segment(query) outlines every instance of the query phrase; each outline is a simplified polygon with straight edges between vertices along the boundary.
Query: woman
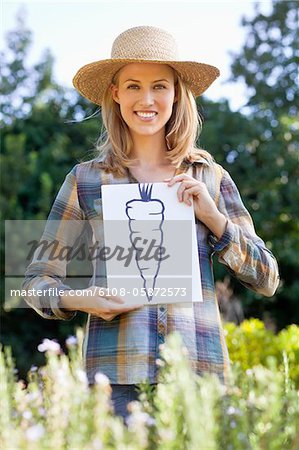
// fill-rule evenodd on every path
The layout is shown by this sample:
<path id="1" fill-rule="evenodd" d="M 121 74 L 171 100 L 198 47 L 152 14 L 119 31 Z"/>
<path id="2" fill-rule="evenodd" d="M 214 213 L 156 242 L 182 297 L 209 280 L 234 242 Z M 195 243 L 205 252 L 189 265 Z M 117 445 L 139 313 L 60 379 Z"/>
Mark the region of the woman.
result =
<path id="1" fill-rule="evenodd" d="M 196 107 L 195 98 L 203 93 L 219 75 L 218 68 L 202 63 L 179 61 L 175 41 L 167 32 L 156 27 L 142 26 L 129 29 L 117 37 L 113 44 L 111 58 L 86 65 L 79 70 L 73 80 L 75 87 L 83 96 L 102 107 L 102 115 L 107 134 L 107 140 L 99 146 L 100 156 L 92 160 L 76 165 L 67 176 L 52 207 L 44 236 L 54 236 L 59 241 L 73 245 L 84 230 L 83 223 L 88 221 L 93 241 L 102 241 L 97 223 L 102 219 L 101 200 L 101 184 L 166 182 L 169 186 L 177 185 L 177 199 L 189 205 L 192 197 L 196 224 L 199 256 L 202 279 L 203 302 L 193 303 L 192 309 L 173 304 L 124 308 L 121 297 L 104 297 L 98 286 L 106 287 L 105 265 L 97 259 L 95 263 L 92 282 L 93 296 L 77 295 L 63 281 L 66 274 L 66 261 L 51 262 L 47 250 L 40 259 L 35 256 L 26 273 L 24 288 L 45 289 L 58 286 L 64 294 L 25 299 L 42 316 L 49 319 L 72 319 L 78 310 L 88 313 L 84 355 L 89 383 L 93 383 L 96 372 L 100 371 L 109 377 L 113 390 L 112 398 L 116 412 L 125 418 L 127 402 L 137 397 L 136 385 L 145 379 L 154 385 L 157 381 L 159 348 L 168 333 L 175 331 L 179 332 L 187 349 L 191 365 L 198 374 L 205 372 L 216 373 L 222 381 L 226 380 L 229 368 L 229 359 L 216 299 L 211 262 L 213 253 L 247 287 L 266 296 L 273 296 L 279 281 L 276 259 L 255 232 L 251 217 L 242 202 L 236 186 L 227 172 L 213 160 L 210 154 L 196 147 L 196 140 L 201 123 Z M 63 220 L 73 220 L 77 225 L 71 229 L 61 225 Z"/>

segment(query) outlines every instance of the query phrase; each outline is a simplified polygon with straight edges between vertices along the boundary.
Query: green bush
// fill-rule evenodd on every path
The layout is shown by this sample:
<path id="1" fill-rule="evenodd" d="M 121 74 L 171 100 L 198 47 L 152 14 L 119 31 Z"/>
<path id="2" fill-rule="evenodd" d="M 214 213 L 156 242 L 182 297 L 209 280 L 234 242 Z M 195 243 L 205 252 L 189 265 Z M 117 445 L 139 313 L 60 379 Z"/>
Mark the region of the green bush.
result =
<path id="1" fill-rule="evenodd" d="M 17 380 L 10 350 L 6 348 L 0 353 L 1 399 L 0 422 L 1 448 L 26 450 L 101 449 L 222 450 L 264 449 L 269 450 L 296 450 L 299 444 L 299 395 L 292 380 L 287 377 L 287 370 L 278 366 L 275 357 L 268 361 L 269 367 L 258 365 L 243 372 L 241 364 L 233 364 L 227 385 L 222 385 L 216 375 L 206 373 L 201 378 L 192 371 L 187 359 L 187 352 L 178 333 L 169 335 L 161 350 L 159 382 L 154 393 L 146 382 L 140 385 L 139 401 L 131 402 L 129 406 L 130 413 L 126 426 L 121 418 L 114 416 L 110 400 L 111 388 L 107 377 L 98 372 L 94 387 L 89 387 L 81 361 L 82 329 L 77 331 L 77 345 L 72 338 L 67 341 L 68 355 L 63 353 L 58 343 L 48 340 L 39 346 L 40 351 L 46 350 L 46 365 L 39 369 L 34 367 L 29 371 L 27 381 Z M 285 365 L 287 361 L 291 371 L 293 362 L 285 355 Z"/>
<path id="2" fill-rule="evenodd" d="M 272 332 L 266 329 L 263 322 L 257 319 L 244 320 L 239 327 L 232 323 L 228 323 L 224 326 L 230 358 L 233 364 L 239 363 L 243 371 L 250 369 L 257 365 L 262 365 L 270 369 L 273 357 L 276 361 L 279 369 L 287 371 L 286 376 L 295 383 L 295 387 L 299 389 L 299 327 L 293 324 L 282 330 L 276 335 Z"/>

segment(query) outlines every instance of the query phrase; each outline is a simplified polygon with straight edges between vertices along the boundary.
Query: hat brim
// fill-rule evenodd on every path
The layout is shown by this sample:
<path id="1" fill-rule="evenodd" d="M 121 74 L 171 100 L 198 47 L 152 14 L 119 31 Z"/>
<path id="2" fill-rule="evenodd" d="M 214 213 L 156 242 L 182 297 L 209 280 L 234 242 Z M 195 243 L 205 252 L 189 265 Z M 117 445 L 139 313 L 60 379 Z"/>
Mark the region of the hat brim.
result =
<path id="1" fill-rule="evenodd" d="M 172 61 L 129 59 L 107 59 L 90 63 L 80 68 L 77 72 L 73 79 L 73 85 L 81 95 L 97 105 L 101 105 L 105 91 L 109 86 L 115 73 L 125 65 L 131 63 L 149 63 L 166 64 L 175 69 L 181 78 L 191 90 L 195 97 L 199 96 L 204 93 L 220 74 L 219 69 L 213 66 L 208 64 L 190 61 Z"/>

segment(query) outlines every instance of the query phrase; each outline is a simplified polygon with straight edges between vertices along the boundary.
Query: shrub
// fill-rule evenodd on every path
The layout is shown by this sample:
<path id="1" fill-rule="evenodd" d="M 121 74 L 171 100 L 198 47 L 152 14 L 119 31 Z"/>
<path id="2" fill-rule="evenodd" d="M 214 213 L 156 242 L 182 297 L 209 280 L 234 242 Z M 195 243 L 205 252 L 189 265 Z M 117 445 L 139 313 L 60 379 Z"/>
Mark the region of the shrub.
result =
<path id="1" fill-rule="evenodd" d="M 63 354 L 58 343 L 46 339 L 38 348 L 46 352 L 46 365 L 40 368 L 32 367 L 26 381 L 17 381 L 11 351 L 7 348 L 1 350 L 0 359 L 1 393 L 1 409 L 0 416 L 1 448 L 6 449 L 18 448 L 26 450 L 97 449 L 226 450 L 266 449 L 273 450 L 296 450 L 299 444 L 299 396 L 291 379 L 287 377 L 287 370 L 281 370 L 274 358 L 267 360 L 268 368 L 261 365 L 243 371 L 241 363 L 233 364 L 230 377 L 226 385 L 221 384 L 217 376 L 209 373 L 199 377 L 192 371 L 187 358 L 187 352 L 178 333 L 169 335 L 161 350 L 159 382 L 154 393 L 146 382 L 140 384 L 139 401 L 131 402 L 129 419 L 125 425 L 122 419 L 114 416 L 110 399 L 111 389 L 108 378 L 103 374 L 97 373 L 95 385 L 89 388 L 81 359 L 82 330 L 77 330 L 78 345 L 73 338 L 67 341 L 68 355 Z M 289 360 L 291 373 L 293 363 Z"/>
<path id="2" fill-rule="evenodd" d="M 266 329 L 263 322 L 257 319 L 244 320 L 239 327 L 232 323 L 228 323 L 224 326 L 229 353 L 232 363 L 239 363 L 243 371 L 250 369 L 257 365 L 262 365 L 265 367 L 271 367 L 273 357 L 276 361 L 279 369 L 287 372 L 286 376 L 295 383 L 295 387 L 299 389 L 299 327 L 295 325 L 291 325 L 281 331 L 276 336 L 273 332 Z"/>

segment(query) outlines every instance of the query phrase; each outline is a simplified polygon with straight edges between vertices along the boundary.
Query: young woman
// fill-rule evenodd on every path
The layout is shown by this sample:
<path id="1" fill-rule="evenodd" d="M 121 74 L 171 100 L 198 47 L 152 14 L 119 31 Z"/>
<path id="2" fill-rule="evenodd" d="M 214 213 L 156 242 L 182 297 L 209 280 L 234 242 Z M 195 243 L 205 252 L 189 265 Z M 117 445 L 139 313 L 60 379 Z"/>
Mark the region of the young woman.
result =
<path id="1" fill-rule="evenodd" d="M 102 295 L 105 286 L 105 263 L 96 259 L 91 286 L 94 296 L 84 296 L 84 289 L 79 296 L 63 283 L 66 273 L 66 261 L 49 261 L 49 252 L 45 251 L 41 259 L 35 256 L 26 273 L 24 288 L 48 289 L 55 286 L 63 291 L 63 295 L 45 295 L 41 297 L 27 297 L 26 301 L 44 318 L 70 320 L 78 310 L 88 313 L 84 354 L 89 383 L 93 384 L 95 374 L 100 371 L 109 377 L 113 390 L 112 398 L 116 413 L 125 417 L 127 403 L 137 397 L 136 387 L 144 378 L 154 385 L 157 381 L 159 347 L 164 341 L 166 335 L 173 331 L 179 332 L 188 351 L 190 363 L 198 374 L 205 372 L 215 373 L 225 382 L 229 367 L 229 358 L 220 319 L 211 264 L 213 254 L 247 287 L 268 297 L 275 293 L 279 280 L 277 264 L 275 258 L 255 232 L 251 217 L 242 202 L 238 190 L 227 171 L 217 164 L 209 153 L 196 147 L 201 121 L 196 108 L 195 98 L 203 93 L 220 74 L 217 68 L 206 64 L 179 60 L 174 38 L 165 31 L 155 27 L 143 26 L 129 29 L 118 36 L 113 44 L 111 58 L 87 64 L 78 71 L 73 81 L 77 90 L 88 99 L 101 107 L 103 122 L 106 129 L 106 139 L 99 147 L 99 156 L 90 161 L 75 165 L 66 178 L 53 204 L 46 227 L 45 236 L 54 236 L 58 241 L 72 245 L 85 228 L 79 224 L 87 221 L 91 231 L 91 241 L 102 241 L 97 223 L 102 219 L 101 200 L 101 185 L 119 183 L 146 183 L 161 182 L 177 186 L 177 200 L 190 206 L 192 197 L 197 231 L 199 257 L 202 280 L 203 302 L 193 303 L 191 310 L 175 304 L 124 308 L 122 298 Z M 69 220 L 75 221 L 76 227 L 69 228 L 61 224 Z"/>

